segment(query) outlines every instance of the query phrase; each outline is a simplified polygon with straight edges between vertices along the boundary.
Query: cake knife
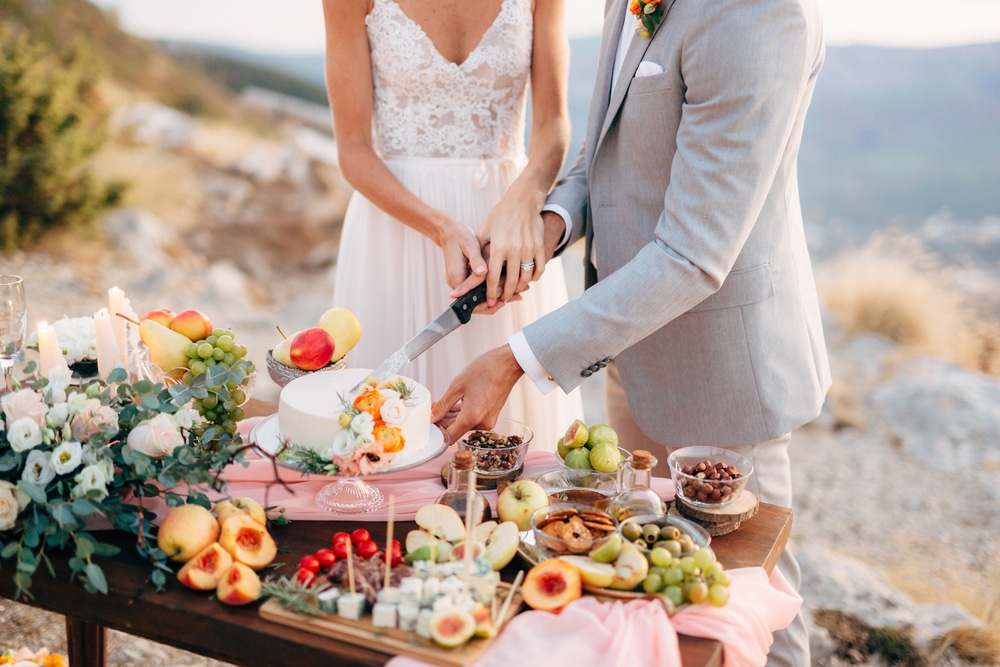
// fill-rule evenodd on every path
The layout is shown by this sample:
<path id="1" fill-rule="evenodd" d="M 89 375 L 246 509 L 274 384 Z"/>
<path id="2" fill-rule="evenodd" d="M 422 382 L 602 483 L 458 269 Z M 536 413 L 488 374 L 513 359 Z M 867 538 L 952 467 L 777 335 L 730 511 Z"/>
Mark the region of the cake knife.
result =
<path id="1" fill-rule="evenodd" d="M 369 376 L 381 381 L 395 375 L 410 362 L 461 325 L 470 322 L 474 308 L 486 300 L 486 283 L 484 282 L 456 300 L 436 319 L 380 364 Z M 366 378 L 351 391 L 352 395 L 368 379 Z"/>

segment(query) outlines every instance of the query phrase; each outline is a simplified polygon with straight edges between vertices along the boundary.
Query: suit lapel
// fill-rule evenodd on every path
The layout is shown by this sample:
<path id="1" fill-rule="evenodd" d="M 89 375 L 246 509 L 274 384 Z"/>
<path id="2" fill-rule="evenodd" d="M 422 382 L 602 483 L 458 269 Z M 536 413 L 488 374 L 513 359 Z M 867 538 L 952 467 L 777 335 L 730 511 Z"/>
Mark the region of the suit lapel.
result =
<path id="1" fill-rule="evenodd" d="M 617 48 L 621 35 L 623 22 L 622 18 L 627 6 L 628 0 L 609 0 L 604 21 L 601 45 L 601 52 L 595 84 L 588 125 L 588 134 L 592 136 L 589 142 L 592 150 L 596 146 L 598 137 L 597 133 L 604 123 L 611 93 L 611 82 L 613 77 L 614 63 Z"/>
<path id="2" fill-rule="evenodd" d="M 638 35 L 633 37 L 625 56 L 615 87 L 612 92 L 599 136 L 598 143 L 605 136 L 623 101 L 630 82 L 634 75 L 656 33 L 647 38 Z M 614 55 L 617 49 L 618 41 L 621 37 L 621 26 L 624 20 L 625 5 L 622 5 L 617 21 L 619 26 L 612 44 L 607 48 L 611 53 L 610 62 L 613 69 Z M 663 0 L 663 16 L 657 27 L 657 32 L 667 19 L 667 13 L 675 0 Z M 602 67 L 610 59 L 605 57 Z"/>

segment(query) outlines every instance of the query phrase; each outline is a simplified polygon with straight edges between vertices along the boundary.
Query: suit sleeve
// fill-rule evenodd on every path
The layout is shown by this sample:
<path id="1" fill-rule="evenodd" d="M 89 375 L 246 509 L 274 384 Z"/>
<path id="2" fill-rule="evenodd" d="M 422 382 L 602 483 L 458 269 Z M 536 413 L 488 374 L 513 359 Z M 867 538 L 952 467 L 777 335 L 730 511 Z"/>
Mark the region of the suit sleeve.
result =
<path id="1" fill-rule="evenodd" d="M 735 262 L 760 213 L 808 98 L 807 90 L 821 60 L 822 44 L 799 2 L 792 0 L 716 0 L 702 5 L 697 21 L 684 36 L 680 75 L 686 88 L 668 186 L 652 239 L 630 261 L 586 291 L 583 296 L 527 327 L 524 333 L 534 354 L 564 390 L 570 391 L 582 381 L 581 371 L 602 358 L 612 357 L 678 317 L 718 290 Z M 620 165 L 628 183 L 641 183 L 641 175 L 628 171 L 631 165 Z M 569 191 L 579 199 L 576 189 L 586 189 L 585 176 Z"/>

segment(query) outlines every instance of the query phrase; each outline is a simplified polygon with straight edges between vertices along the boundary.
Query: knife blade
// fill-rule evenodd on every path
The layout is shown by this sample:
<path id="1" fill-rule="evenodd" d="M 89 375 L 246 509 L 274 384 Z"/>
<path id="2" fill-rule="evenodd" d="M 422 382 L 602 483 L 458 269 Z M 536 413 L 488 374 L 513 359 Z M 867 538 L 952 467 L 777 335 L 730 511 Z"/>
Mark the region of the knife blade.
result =
<path id="1" fill-rule="evenodd" d="M 474 308 L 486 300 L 486 283 L 484 282 L 456 300 L 437 318 L 379 365 L 371 374 L 376 380 L 381 381 L 393 376 L 409 363 L 461 325 L 470 322 Z M 352 393 L 365 382 L 361 381 L 354 389 Z"/>

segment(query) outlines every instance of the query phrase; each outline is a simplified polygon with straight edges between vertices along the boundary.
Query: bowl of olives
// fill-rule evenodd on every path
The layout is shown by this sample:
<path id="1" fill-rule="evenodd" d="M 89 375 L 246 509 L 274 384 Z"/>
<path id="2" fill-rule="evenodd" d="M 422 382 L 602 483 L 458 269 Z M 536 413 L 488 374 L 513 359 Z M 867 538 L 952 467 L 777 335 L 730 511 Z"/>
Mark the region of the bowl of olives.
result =
<path id="1" fill-rule="evenodd" d="M 654 515 L 639 515 L 628 517 L 621 522 L 620 529 L 623 538 L 635 544 L 646 555 L 655 548 L 664 548 L 674 557 L 693 556 L 700 548 L 708 546 L 711 541 L 711 536 L 704 528 L 683 518 L 667 514 L 658 514 Z"/>

